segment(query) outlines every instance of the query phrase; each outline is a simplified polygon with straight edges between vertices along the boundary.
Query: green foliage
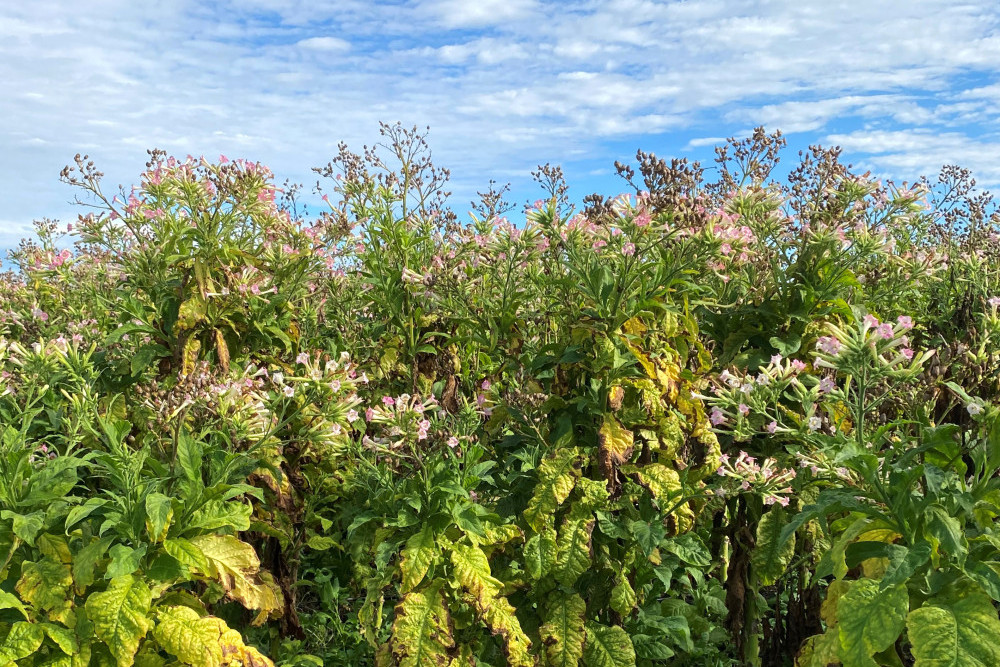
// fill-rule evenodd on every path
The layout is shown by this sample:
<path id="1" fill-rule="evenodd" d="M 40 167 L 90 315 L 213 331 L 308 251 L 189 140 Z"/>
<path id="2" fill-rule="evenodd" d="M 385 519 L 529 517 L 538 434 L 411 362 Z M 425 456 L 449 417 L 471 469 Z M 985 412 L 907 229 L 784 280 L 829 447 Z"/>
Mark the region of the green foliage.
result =
<path id="1" fill-rule="evenodd" d="M 535 175 L 547 193 L 516 225 L 502 217 L 510 209 L 492 189 L 464 223 L 445 206 L 447 172 L 432 165 L 423 133 L 383 125 L 383 143 L 359 156 L 344 148 L 319 174 L 334 183 L 321 216 L 300 217 L 296 186 L 276 187 L 266 167 L 245 161 L 174 160 L 157 151 L 130 197 L 109 197 L 85 157 L 62 178 L 86 192 L 96 207 L 66 240 L 48 222 L 12 255 L 20 270 L 0 281 L 0 664 L 81 667 L 88 665 L 295 667 L 354 664 L 450 667 L 826 665 L 975 665 L 996 663 L 1000 593 L 1000 274 L 995 265 L 998 218 L 958 170 L 910 189 L 852 174 L 830 150 L 805 152 L 786 186 L 771 178 L 783 140 L 760 130 L 721 149 L 714 183 L 694 164 L 639 153 L 639 167 L 618 166 L 633 193 L 570 207 L 560 170 L 546 166 Z"/>

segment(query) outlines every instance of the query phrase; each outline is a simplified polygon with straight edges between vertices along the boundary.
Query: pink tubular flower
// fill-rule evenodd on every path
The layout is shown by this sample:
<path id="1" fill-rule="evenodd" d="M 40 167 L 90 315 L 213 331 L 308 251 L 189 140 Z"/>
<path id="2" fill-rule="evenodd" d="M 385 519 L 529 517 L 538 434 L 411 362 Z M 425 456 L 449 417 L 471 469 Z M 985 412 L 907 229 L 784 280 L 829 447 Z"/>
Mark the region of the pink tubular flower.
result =
<path id="1" fill-rule="evenodd" d="M 818 339 L 816 346 L 821 352 L 834 356 L 840 353 L 842 345 L 840 341 L 836 338 L 831 336 L 825 336 Z"/>
<path id="2" fill-rule="evenodd" d="M 766 429 L 768 433 L 773 435 L 776 431 L 778 426 L 776 421 L 772 420 L 766 427 Z"/>
<path id="3" fill-rule="evenodd" d="M 820 382 L 819 387 L 819 391 L 822 393 L 828 393 L 835 390 L 836 388 L 835 382 L 829 377 L 823 377 Z"/>
<path id="4" fill-rule="evenodd" d="M 882 338 L 886 340 L 891 340 L 894 336 L 894 331 L 892 325 L 888 323 L 883 323 L 878 326 L 877 330 L 877 334 Z"/>
<path id="5" fill-rule="evenodd" d="M 447 442 L 448 447 L 454 449 L 458 447 L 459 441 L 457 437 L 451 436 Z"/>
<path id="6" fill-rule="evenodd" d="M 791 361 L 791 367 L 794 371 L 799 372 L 805 370 L 806 364 L 800 360 L 796 359 Z"/>
<path id="7" fill-rule="evenodd" d="M 713 408 L 710 414 L 710 420 L 712 424 L 717 426 L 726 422 L 726 418 L 724 414 L 720 408 L 716 407 L 717 408 Z"/>
<path id="8" fill-rule="evenodd" d="M 869 314 L 864 317 L 863 321 L 866 326 L 873 328 L 879 326 L 879 320 L 874 316 Z"/>
<path id="9" fill-rule="evenodd" d="M 309 355 L 304 352 L 300 352 L 296 358 L 296 363 L 303 365 L 308 364 L 309 360 Z"/>
<path id="10" fill-rule="evenodd" d="M 359 414 L 356 410 L 352 409 L 346 413 L 346 418 L 349 423 L 355 422 L 359 418 Z"/>
<path id="11" fill-rule="evenodd" d="M 381 400 L 382 400 L 382 403 L 386 406 L 392 406 L 396 403 L 395 402 L 394 398 L 390 396 L 383 396 Z"/>
<path id="12" fill-rule="evenodd" d="M 630 242 L 628 242 L 623 245 L 622 250 L 622 254 L 625 256 L 632 256 L 635 254 L 636 248 L 634 244 Z"/>
<path id="13" fill-rule="evenodd" d="M 749 414 L 750 410 L 749 406 L 743 403 L 740 403 L 738 407 L 739 412 L 743 415 L 745 416 Z"/>
<path id="14" fill-rule="evenodd" d="M 912 360 L 914 356 L 914 350 L 908 347 L 901 350 L 902 356 L 907 360 Z"/>
<path id="15" fill-rule="evenodd" d="M 648 213 L 643 212 L 639 214 L 634 217 L 633 222 L 637 227 L 645 227 L 649 225 L 651 221 L 651 218 Z"/>
<path id="16" fill-rule="evenodd" d="M 914 325 L 912 318 L 904 315 L 897 318 L 898 325 L 905 329 L 911 329 Z"/>

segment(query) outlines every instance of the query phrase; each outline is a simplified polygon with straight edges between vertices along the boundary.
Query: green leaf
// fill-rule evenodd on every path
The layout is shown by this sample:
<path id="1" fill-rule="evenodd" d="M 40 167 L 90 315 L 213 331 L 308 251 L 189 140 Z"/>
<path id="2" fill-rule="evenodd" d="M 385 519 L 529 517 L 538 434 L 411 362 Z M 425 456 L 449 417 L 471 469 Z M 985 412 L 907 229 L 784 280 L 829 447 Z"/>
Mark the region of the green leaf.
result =
<path id="1" fill-rule="evenodd" d="M 711 562 L 711 554 L 701 538 L 691 532 L 667 540 L 662 543 L 663 550 L 672 553 L 685 562 L 700 567 L 707 567 Z"/>
<path id="2" fill-rule="evenodd" d="M 44 610 L 49 610 L 59 607 L 68 606 L 70 595 L 69 590 L 73 583 L 70 566 L 48 558 L 44 558 L 36 562 L 25 561 L 21 567 L 21 577 L 15 587 L 22 599 L 37 608 Z"/>
<path id="3" fill-rule="evenodd" d="M 66 655 L 72 656 L 79 654 L 79 643 L 74 632 L 62 626 L 50 623 L 43 623 L 41 626 L 45 633 Z"/>
<path id="4" fill-rule="evenodd" d="M 623 574 L 619 576 L 617 581 L 611 592 L 611 607 L 620 615 L 624 617 L 628 616 L 635 608 L 637 603 L 637 596 L 627 577 Z"/>
<path id="5" fill-rule="evenodd" d="M 557 545 L 558 554 L 555 571 L 555 576 L 560 583 L 568 587 L 572 586 L 579 576 L 589 568 L 591 563 L 590 542 L 595 520 L 591 519 L 568 519 L 563 525 L 558 536 Z"/>
<path id="6" fill-rule="evenodd" d="M 922 540 L 909 547 L 903 547 L 899 545 L 890 545 L 889 564 L 881 582 L 881 588 L 884 589 L 894 585 L 904 583 L 922 566 L 929 560 L 931 552 L 931 546 L 926 542 Z"/>
<path id="7" fill-rule="evenodd" d="M 841 651 L 841 659 L 845 664 L 860 667 L 877 667 L 877 663 L 872 659 L 873 655 L 886 649 L 895 642 L 904 628 L 909 600 L 906 586 L 898 585 L 880 591 L 878 582 L 868 579 L 862 579 L 853 583 L 850 588 L 837 602 L 837 614 Z"/>
<path id="8" fill-rule="evenodd" d="M 78 551 L 73 558 L 72 569 L 72 576 L 78 592 L 81 593 L 95 581 L 95 571 L 97 563 L 104 555 L 114 540 L 110 535 L 93 541 Z"/>
<path id="9" fill-rule="evenodd" d="M 144 582 L 135 577 L 130 575 L 113 579 L 107 591 L 90 595 L 85 604 L 88 617 L 93 624 L 95 634 L 106 645 L 117 660 L 118 667 L 125 667 L 131 665 L 141 640 L 152 627 L 153 623 L 149 616 L 150 606 L 152 598 L 151 592 Z"/>
<path id="10" fill-rule="evenodd" d="M 134 573 L 139 567 L 140 562 L 146 553 L 146 545 L 142 545 L 140 548 L 136 549 L 120 544 L 116 544 L 110 550 L 111 561 L 108 566 L 105 577 L 108 579 L 113 579 Z"/>
<path id="11" fill-rule="evenodd" d="M 751 555 L 751 563 L 756 574 L 761 583 L 766 586 L 771 585 L 784 573 L 794 554 L 795 546 L 795 537 L 794 532 L 786 542 L 781 540 L 782 531 L 786 522 L 786 516 L 782 507 L 775 506 L 763 516 L 758 524 L 755 548 Z"/>
<path id="12" fill-rule="evenodd" d="M 587 667 L 635 667 L 636 661 L 635 651 L 628 635 L 623 628 L 616 626 L 609 627 L 588 621 L 586 625 L 586 641 L 584 649 L 584 662 Z"/>
<path id="13" fill-rule="evenodd" d="M 524 516 L 528 524 L 538 533 L 550 521 L 555 512 L 571 493 L 580 474 L 580 469 L 584 457 L 578 448 L 558 449 L 551 457 L 544 459 L 538 469 L 538 479 L 533 496 L 525 509 Z"/>
<path id="14" fill-rule="evenodd" d="M 65 522 L 65 532 L 68 534 L 71 527 L 108 503 L 108 499 L 98 498 L 90 498 L 81 505 L 73 508 L 68 512 Z"/>
<path id="15" fill-rule="evenodd" d="M 906 623 L 912 653 L 915 659 L 914 667 L 982 667 L 1000 665 L 1000 622 L 993 604 L 985 594 L 967 590 L 932 599 L 923 606 L 909 613 Z"/>
<path id="16" fill-rule="evenodd" d="M 546 622 L 538 629 L 545 648 L 545 652 L 549 665 L 556 667 L 577 667 L 583 654 L 585 639 L 585 618 L 586 604 L 580 595 L 557 592 L 551 599 L 546 616 Z"/>
<path id="17" fill-rule="evenodd" d="M 212 616 L 200 616 L 198 612 L 186 606 L 168 606 L 158 608 L 158 622 L 153 634 L 160 646 L 184 663 L 193 667 L 220 667 L 233 664 L 236 659 L 245 667 L 274 667 L 273 663 L 255 649 L 245 645 L 239 632 L 228 627 L 222 619 Z"/>
<path id="18" fill-rule="evenodd" d="M 533 579 L 538 580 L 549 574 L 555 569 L 558 551 L 556 531 L 552 528 L 545 528 L 539 533 L 531 537 L 526 543 L 524 549 L 525 566 L 528 573 Z"/>
<path id="19" fill-rule="evenodd" d="M 407 541 L 402 554 L 402 560 L 400 565 L 402 576 L 402 593 L 407 593 L 415 588 L 424 578 L 439 552 L 436 546 L 434 533 L 429 524 L 425 524 L 421 530 L 410 537 Z"/>
<path id="20" fill-rule="evenodd" d="M 0 515 L 4 519 L 12 520 L 12 530 L 15 535 L 29 545 L 33 546 L 36 538 L 43 528 L 45 515 L 43 511 L 38 511 L 25 515 L 19 514 L 5 509 Z"/>
<path id="21" fill-rule="evenodd" d="M 924 533 L 925 537 L 931 545 L 932 549 L 931 559 L 937 564 L 937 554 L 939 547 L 944 549 L 950 557 L 954 559 L 960 567 L 964 565 L 968 547 L 961 522 L 947 512 L 944 508 L 937 505 L 933 505 L 925 510 L 926 526 Z"/>
<path id="22" fill-rule="evenodd" d="M 0 609 L 17 609 L 24 617 L 26 620 L 30 619 L 24 605 L 16 595 L 5 591 L 0 591 Z"/>
<path id="23" fill-rule="evenodd" d="M 145 503 L 146 513 L 146 530 L 154 544 L 162 541 L 166 538 L 173 516 L 173 510 L 171 500 L 168 496 L 160 493 L 152 493 L 146 497 Z"/>
<path id="24" fill-rule="evenodd" d="M 23 659 L 35 653 L 40 647 L 44 639 L 43 631 L 40 625 L 22 621 L 13 624 L 8 634 L 0 648 L 0 658 L 11 662 Z"/>
<path id="25" fill-rule="evenodd" d="M 451 634 L 448 611 L 440 591 L 439 582 L 424 591 L 410 591 L 396 607 L 396 615 L 392 631 L 392 649 L 399 662 L 399 667 L 444 667 L 451 663 L 447 653 L 455 644 Z"/>

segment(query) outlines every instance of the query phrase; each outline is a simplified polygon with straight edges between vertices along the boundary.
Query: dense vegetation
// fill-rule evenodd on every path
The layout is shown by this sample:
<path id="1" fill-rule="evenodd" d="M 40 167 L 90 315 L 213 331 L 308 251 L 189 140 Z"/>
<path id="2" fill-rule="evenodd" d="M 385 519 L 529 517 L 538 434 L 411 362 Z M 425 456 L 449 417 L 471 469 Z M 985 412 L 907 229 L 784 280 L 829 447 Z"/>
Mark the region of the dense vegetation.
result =
<path id="1" fill-rule="evenodd" d="M 512 224 L 502 188 L 486 190 L 466 223 L 445 206 L 447 172 L 431 164 L 423 133 L 384 125 L 384 144 L 355 155 L 345 148 L 320 174 L 329 208 L 313 218 L 303 214 L 297 185 L 278 187 L 268 169 L 252 162 L 169 158 L 156 150 L 132 192 L 105 193 L 96 167 L 83 156 L 61 176 L 94 208 L 63 233 L 50 221 L 11 255 L 19 270 L 2 278 L 0 313 L 0 665 L 400 666 L 907 665 L 1000 665 L 1000 410 L 997 405 L 1000 364 L 1000 227 L 990 199 L 957 167 L 909 188 L 851 173 L 835 150 L 809 149 L 782 183 L 772 177 L 784 140 L 761 131 L 719 149 L 712 180 L 697 164 L 639 153 L 637 166 L 616 165 L 631 194 L 586 197 L 584 211 L 572 211 L 560 169 L 546 165 L 534 173 L 545 195 Z"/>

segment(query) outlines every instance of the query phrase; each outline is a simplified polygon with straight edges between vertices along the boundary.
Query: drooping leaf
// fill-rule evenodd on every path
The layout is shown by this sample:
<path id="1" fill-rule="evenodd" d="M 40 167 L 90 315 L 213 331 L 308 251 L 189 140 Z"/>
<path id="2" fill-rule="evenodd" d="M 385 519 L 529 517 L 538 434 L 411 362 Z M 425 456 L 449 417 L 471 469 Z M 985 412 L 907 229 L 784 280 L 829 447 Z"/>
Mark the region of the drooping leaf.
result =
<path id="1" fill-rule="evenodd" d="M 207 561 L 208 567 L 202 573 L 220 583 L 227 594 L 249 609 L 259 610 L 261 613 L 255 622 L 263 622 L 269 612 L 277 612 L 283 608 L 280 591 L 273 582 L 261 576 L 259 569 L 259 560 L 252 546 L 233 536 L 225 535 L 202 535 L 189 540 L 190 544 L 199 549 Z"/>
<path id="2" fill-rule="evenodd" d="M 17 596 L 11 593 L 4 591 L 0 591 L 0 609 L 16 609 L 23 615 L 25 619 L 29 618 L 25 606 Z"/>
<path id="3" fill-rule="evenodd" d="M 157 543 L 165 539 L 173 517 L 173 510 L 170 497 L 160 493 L 152 493 L 146 497 L 145 505 L 146 511 L 146 529 L 153 543 Z"/>
<path id="4" fill-rule="evenodd" d="M 533 495 L 526 508 L 524 516 L 529 525 L 537 532 L 542 529 L 573 490 L 576 480 L 579 476 L 583 457 L 578 448 L 565 448 L 558 450 L 542 462 L 538 469 L 538 480 Z"/>
<path id="5" fill-rule="evenodd" d="M 523 631 L 515 614 L 515 610 L 506 598 L 499 594 L 503 584 L 492 576 L 487 556 L 478 546 L 458 543 L 451 546 L 451 561 L 454 567 L 455 578 L 474 598 L 476 610 L 493 634 L 499 636 L 504 645 L 509 665 L 513 667 L 530 667 L 535 664 L 530 652 L 531 642 Z"/>
<path id="6" fill-rule="evenodd" d="M 784 573 L 794 554 L 795 544 L 795 534 L 791 535 L 790 539 L 782 542 L 781 535 L 786 519 L 783 509 L 779 506 L 775 506 L 763 516 L 758 524 L 755 548 L 751 556 L 751 563 L 757 576 L 763 585 L 771 585 Z"/>
<path id="7" fill-rule="evenodd" d="M 396 617 L 393 624 L 392 639 L 393 653 L 399 661 L 399 667 L 447 667 L 450 662 L 448 651 L 455 645 L 451 632 L 449 615 L 440 591 L 440 584 L 436 583 L 422 591 L 409 591 L 396 608 Z"/>
<path id="8" fill-rule="evenodd" d="M 222 619 L 212 616 L 200 616 L 195 610 L 185 606 L 165 606 L 158 609 L 158 621 L 153 635 L 162 648 L 185 664 L 194 667 L 224 667 L 238 661 L 245 667 L 274 667 L 273 662 L 254 648 L 245 645 L 239 632 L 228 627 Z"/>
<path id="9" fill-rule="evenodd" d="M 135 577 L 130 575 L 113 579 L 106 591 L 90 595 L 86 602 L 87 615 L 93 624 L 95 634 L 106 645 L 116 659 L 119 667 L 131 665 L 141 640 L 152 627 L 149 611 L 152 598 L 151 592 L 143 581 Z"/>
<path id="10" fill-rule="evenodd" d="M 616 626 L 606 626 L 591 622 L 587 622 L 586 627 L 586 641 L 584 649 L 584 662 L 587 667 L 635 667 L 636 661 L 635 650 L 627 633 L 623 628 Z"/>
<path id="11" fill-rule="evenodd" d="M 585 619 L 586 603 L 578 594 L 555 593 L 550 603 L 545 617 L 546 621 L 539 629 L 547 659 L 547 664 L 556 667 L 576 667 L 583 654 L 585 638 Z"/>
<path id="12" fill-rule="evenodd" d="M 412 590 L 423 580 L 431 565 L 438 555 L 438 550 L 435 543 L 434 533 L 430 525 L 425 524 L 421 530 L 409 538 L 403 551 L 400 567 L 402 575 L 402 592 L 407 593 Z"/>
<path id="13" fill-rule="evenodd" d="M 611 607 L 620 615 L 624 617 L 629 615 L 634 609 L 637 603 L 637 595 L 631 584 L 626 576 L 622 575 L 618 579 L 611 592 Z"/>
<path id="14" fill-rule="evenodd" d="M 879 582 L 868 579 L 860 579 L 852 584 L 850 589 L 839 599 L 837 606 L 838 627 L 841 646 L 841 660 L 846 664 L 862 667 L 877 667 L 877 663 L 872 659 L 873 655 L 886 649 L 896 641 L 903 629 L 908 609 L 909 597 L 905 585 L 897 585 L 880 591 Z"/>
<path id="15" fill-rule="evenodd" d="M 530 538 L 525 544 L 524 550 L 525 566 L 528 573 L 533 579 L 538 580 L 552 572 L 556 565 L 558 551 L 557 546 L 557 534 L 553 528 L 547 527 L 540 532 Z"/>
<path id="16" fill-rule="evenodd" d="M 594 518 L 586 519 L 576 519 L 570 518 L 564 523 L 559 532 L 557 543 L 557 549 L 558 553 L 555 570 L 555 575 L 558 581 L 567 587 L 572 586 L 579 576 L 589 568 L 591 563 L 591 537 L 595 522 Z"/>

